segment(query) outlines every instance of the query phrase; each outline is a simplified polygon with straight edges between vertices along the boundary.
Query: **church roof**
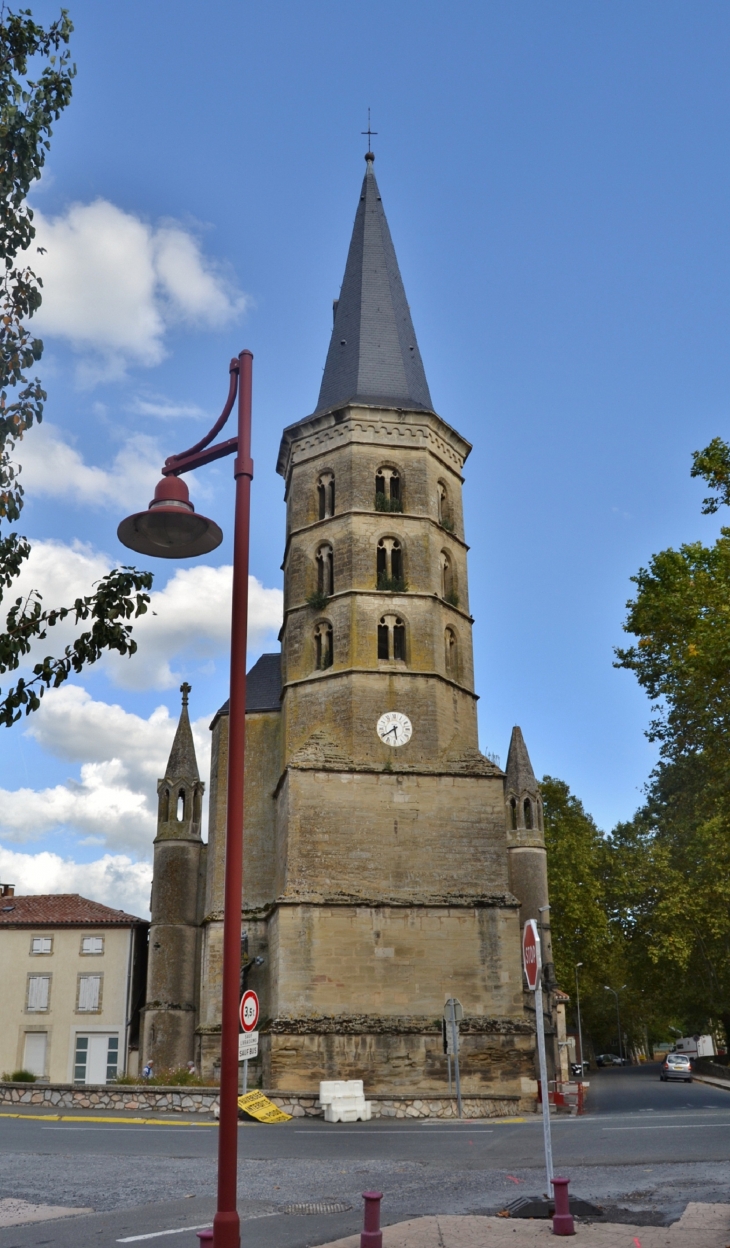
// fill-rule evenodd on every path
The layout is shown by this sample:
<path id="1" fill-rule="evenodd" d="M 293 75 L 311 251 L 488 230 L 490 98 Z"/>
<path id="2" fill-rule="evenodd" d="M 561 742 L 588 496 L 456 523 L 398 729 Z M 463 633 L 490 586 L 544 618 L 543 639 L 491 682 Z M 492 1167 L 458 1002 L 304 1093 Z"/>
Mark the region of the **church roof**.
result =
<path id="1" fill-rule="evenodd" d="M 334 324 L 316 411 L 322 411 L 357 401 L 385 406 L 432 409 L 432 402 L 388 225 L 373 168 L 374 157 L 369 152 L 339 299 L 335 305 Z"/>
<path id="2" fill-rule="evenodd" d="M 517 794 L 524 793 L 538 795 L 538 785 L 520 727 L 515 726 L 512 732 L 506 768 L 506 789 Z"/>
<path id="3" fill-rule="evenodd" d="M 281 653 L 263 654 L 248 672 L 246 679 L 246 714 L 265 711 L 281 711 Z M 229 714 L 229 700 L 226 700 L 217 713 L 213 722 L 220 716 Z"/>
<path id="4" fill-rule="evenodd" d="M 62 926 L 104 927 L 111 926 L 129 926 L 146 921 L 120 910 L 116 910 L 76 894 L 23 896 L 12 895 L 0 897 L 0 925 L 17 927 Z"/>
<path id="5" fill-rule="evenodd" d="M 188 695 L 191 687 L 185 682 L 180 689 L 183 696 L 181 713 L 168 762 L 165 772 L 165 776 L 171 779 L 184 778 L 194 781 L 200 780 L 193 738 L 188 713 Z"/>

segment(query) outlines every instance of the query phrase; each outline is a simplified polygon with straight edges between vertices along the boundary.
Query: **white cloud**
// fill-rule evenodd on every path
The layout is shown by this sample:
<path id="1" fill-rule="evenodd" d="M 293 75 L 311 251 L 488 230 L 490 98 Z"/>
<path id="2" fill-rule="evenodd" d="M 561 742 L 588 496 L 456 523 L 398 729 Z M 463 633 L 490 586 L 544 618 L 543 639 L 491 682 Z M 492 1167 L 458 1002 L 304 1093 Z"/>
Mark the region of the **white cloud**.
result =
<path id="1" fill-rule="evenodd" d="M 161 474 L 162 456 L 154 439 L 139 434 L 119 450 L 109 470 L 86 464 L 81 454 L 65 441 L 59 430 L 46 421 L 25 436 L 22 447 L 22 483 L 29 492 L 74 502 L 80 505 L 105 506 L 115 504 L 127 511 L 146 508 Z"/>
<path id="2" fill-rule="evenodd" d="M 164 420 L 183 418 L 193 418 L 197 419 L 209 415 L 202 408 L 195 404 L 178 402 L 157 394 L 137 395 L 129 405 L 129 410 L 137 414 L 148 416 Z M 212 425 L 213 419 L 208 422 Z"/>
<path id="3" fill-rule="evenodd" d="M 248 301 L 209 258 L 203 256 L 198 239 L 177 222 L 153 226 L 101 198 L 92 203 L 72 205 L 63 216 L 49 217 L 35 210 L 36 246 L 46 248 L 45 254 L 32 252 L 32 265 L 44 282 L 43 303 L 34 320 L 39 332 L 63 338 L 84 357 L 78 377 L 83 384 L 123 376 L 130 365 L 149 367 L 160 363 L 165 355 L 165 334 L 176 322 L 201 328 L 219 328 L 243 313 Z"/>
<path id="4" fill-rule="evenodd" d="M 199 664 L 215 658 L 227 656 L 230 643 L 230 607 L 232 568 L 228 565 L 216 568 L 201 565 L 176 571 L 161 589 L 153 590 L 147 613 L 133 622 L 133 634 L 139 649 L 132 657 L 110 655 L 102 661 L 108 674 L 119 685 L 131 689 L 170 688 L 181 681 L 174 665 L 185 660 L 185 672 L 190 676 L 190 664 Z M 77 541 L 71 547 L 61 542 L 40 541 L 33 543 L 31 555 L 8 595 L 10 602 L 34 589 L 41 591 L 46 606 L 70 605 L 75 598 L 92 592 L 93 583 L 112 568 L 108 557 Z M 249 649 L 256 650 L 269 641 L 273 642 L 282 620 L 283 598 L 281 590 L 264 587 L 255 577 L 249 577 Z M 27 663 L 37 662 L 39 653 L 59 653 L 78 630 L 69 620 L 50 630 L 46 640 L 36 644 Z"/>
<path id="5" fill-rule="evenodd" d="M 178 707 L 171 714 L 167 707 L 159 706 L 147 719 L 124 710 L 121 706 L 95 700 L 80 686 L 66 685 L 47 693 L 25 732 L 50 754 L 71 763 L 81 763 L 80 780 L 71 779 L 47 789 L 0 790 L 0 830 L 5 840 L 23 843 L 43 838 L 55 830 L 65 828 L 89 842 L 147 859 L 151 853 L 156 824 L 156 782 L 164 773 L 177 725 Z M 207 783 L 210 764 L 210 725 L 212 710 L 191 723 L 200 776 Z"/>
<path id="6" fill-rule="evenodd" d="M 123 909 L 140 917 L 148 917 L 152 872 L 149 863 L 132 861 L 128 856 L 107 854 L 95 861 L 82 864 L 50 852 L 31 854 L 12 851 L 0 845 L 0 871 L 3 880 L 15 884 L 17 894 L 76 893 L 116 909 Z"/>

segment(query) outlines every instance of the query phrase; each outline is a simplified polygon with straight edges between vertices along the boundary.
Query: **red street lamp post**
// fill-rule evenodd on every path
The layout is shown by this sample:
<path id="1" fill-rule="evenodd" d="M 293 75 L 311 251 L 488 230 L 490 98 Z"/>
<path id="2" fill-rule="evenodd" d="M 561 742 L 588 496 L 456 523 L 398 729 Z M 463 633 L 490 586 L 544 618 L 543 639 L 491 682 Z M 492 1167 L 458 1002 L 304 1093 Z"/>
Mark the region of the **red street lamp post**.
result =
<path id="1" fill-rule="evenodd" d="M 237 1211 L 238 1053 L 244 792 L 245 714 L 250 510 L 250 487 L 253 474 L 251 428 L 252 352 L 245 350 L 231 362 L 229 394 L 223 412 L 209 434 L 189 450 L 168 458 L 148 511 L 125 518 L 118 527 L 119 541 L 137 552 L 167 558 L 184 558 L 209 552 L 220 544 L 223 535 L 216 523 L 195 513 L 181 474 L 235 452 L 234 473 L 236 484 L 234 535 L 230 677 L 229 748 L 226 837 L 218 1181 L 218 1202 L 213 1228 L 213 1248 L 240 1248 L 240 1221 Z M 238 389 L 238 437 L 210 446 L 231 413 Z"/>

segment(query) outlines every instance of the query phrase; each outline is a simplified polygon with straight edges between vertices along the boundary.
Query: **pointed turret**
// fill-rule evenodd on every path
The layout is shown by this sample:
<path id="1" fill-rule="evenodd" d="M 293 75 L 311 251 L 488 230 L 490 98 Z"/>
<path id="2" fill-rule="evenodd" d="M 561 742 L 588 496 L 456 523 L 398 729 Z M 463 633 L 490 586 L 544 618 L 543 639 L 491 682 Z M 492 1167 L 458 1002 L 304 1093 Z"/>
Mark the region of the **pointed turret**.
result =
<path id="1" fill-rule="evenodd" d="M 507 791 L 518 795 L 522 793 L 537 797 L 539 793 L 539 789 L 520 727 L 515 725 L 512 732 L 507 761 L 505 782 Z"/>
<path id="2" fill-rule="evenodd" d="M 200 780 L 188 709 L 189 684 L 181 685 L 182 708 L 165 774 L 158 784 L 158 818 L 155 842 L 146 1002 L 142 1028 L 143 1062 L 153 1061 L 156 1073 L 181 1068 L 194 1058 L 200 950 L 200 936 L 207 850 L 201 839 L 202 799 L 205 785 Z"/>
<path id="3" fill-rule="evenodd" d="M 369 151 L 365 158 L 367 163 L 340 295 L 334 306 L 334 324 L 317 406 L 318 412 L 356 402 L 395 407 L 431 409 L 432 402 L 390 233 L 373 168 L 374 155 Z"/>
<path id="4" fill-rule="evenodd" d="M 194 744 L 188 713 L 188 696 L 191 691 L 191 686 L 185 682 L 179 687 L 182 695 L 182 706 L 181 713 L 165 773 L 165 778 L 174 781 L 178 779 L 185 779 L 197 784 L 200 780 Z"/>
<path id="5" fill-rule="evenodd" d="M 522 926 L 527 919 L 534 919 L 538 924 L 541 934 L 545 985 L 550 987 L 555 981 L 550 931 L 547 868 L 544 834 L 542 798 L 520 727 L 515 725 L 512 732 L 504 780 L 511 890 L 521 903 L 520 920 Z"/>

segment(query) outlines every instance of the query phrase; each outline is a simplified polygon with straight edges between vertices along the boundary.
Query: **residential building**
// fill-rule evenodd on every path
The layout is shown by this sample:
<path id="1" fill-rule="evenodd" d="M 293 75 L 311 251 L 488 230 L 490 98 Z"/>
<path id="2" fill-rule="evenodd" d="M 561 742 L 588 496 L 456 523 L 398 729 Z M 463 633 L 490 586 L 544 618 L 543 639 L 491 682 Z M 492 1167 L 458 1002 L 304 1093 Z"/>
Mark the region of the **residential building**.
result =
<path id="1" fill-rule="evenodd" d="M 12 885 L 0 885 L 0 982 L 3 999 L 3 1025 L 0 1029 L 0 1071 L 6 1075 L 23 1068 L 44 1081 L 81 1084 L 106 1084 L 127 1070 L 136 1075 L 139 1044 L 139 1010 L 144 1001 L 148 922 L 75 894 L 16 896 Z"/>

